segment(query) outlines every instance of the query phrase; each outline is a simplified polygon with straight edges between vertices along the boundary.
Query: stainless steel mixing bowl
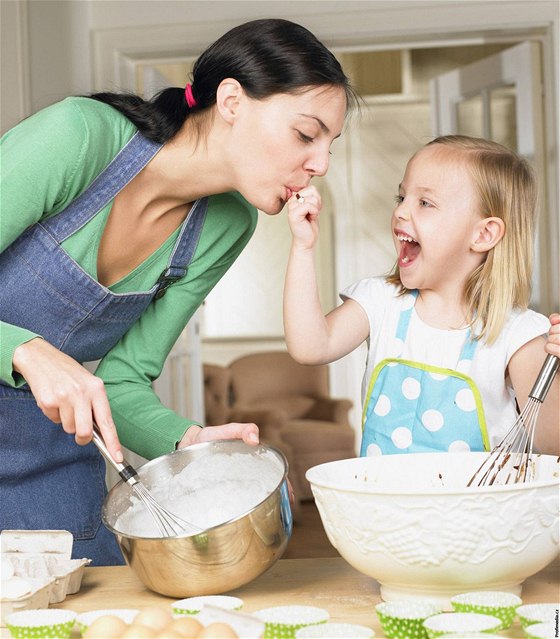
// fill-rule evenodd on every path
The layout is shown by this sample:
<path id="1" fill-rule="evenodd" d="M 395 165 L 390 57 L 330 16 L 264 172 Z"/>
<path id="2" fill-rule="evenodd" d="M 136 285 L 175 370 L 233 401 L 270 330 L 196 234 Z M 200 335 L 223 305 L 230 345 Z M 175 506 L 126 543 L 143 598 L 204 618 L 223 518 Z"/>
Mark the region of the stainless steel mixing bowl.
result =
<path id="1" fill-rule="evenodd" d="M 124 533 L 116 528 L 118 517 L 131 506 L 132 489 L 122 480 L 111 489 L 103 504 L 102 516 L 105 526 L 115 534 L 126 561 L 142 582 L 154 592 L 178 598 L 192 596 L 224 593 L 250 582 L 271 567 L 284 553 L 292 531 L 292 519 L 287 486 L 288 465 L 285 456 L 277 449 L 263 445 L 249 446 L 238 440 L 223 440 L 198 444 L 175 451 L 146 463 L 138 469 L 139 476 L 149 489 L 170 481 L 193 460 L 216 453 L 239 453 L 250 455 L 260 452 L 271 451 L 283 467 L 283 476 L 274 491 L 253 509 L 234 519 L 194 535 L 162 538 L 140 537 Z"/>

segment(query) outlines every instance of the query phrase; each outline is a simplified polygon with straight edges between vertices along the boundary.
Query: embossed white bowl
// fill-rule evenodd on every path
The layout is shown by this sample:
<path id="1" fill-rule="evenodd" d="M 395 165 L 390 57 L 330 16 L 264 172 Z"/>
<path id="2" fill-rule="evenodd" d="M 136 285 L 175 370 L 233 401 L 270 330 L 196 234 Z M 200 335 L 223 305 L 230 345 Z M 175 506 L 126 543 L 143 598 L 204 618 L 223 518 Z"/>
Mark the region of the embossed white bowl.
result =
<path id="1" fill-rule="evenodd" d="M 463 592 L 481 590 L 500 590 L 520 595 L 522 582 L 552 561 L 559 551 L 559 457 L 542 455 L 535 457 L 536 479 L 532 483 L 466 488 L 467 481 L 488 453 L 419 453 L 358 458 L 325 463 L 309 469 L 307 474 L 324 527 L 330 541 L 345 560 L 358 570 L 380 582 L 382 598 L 387 601 L 402 599 L 429 599 L 451 610 L 449 598 Z"/>

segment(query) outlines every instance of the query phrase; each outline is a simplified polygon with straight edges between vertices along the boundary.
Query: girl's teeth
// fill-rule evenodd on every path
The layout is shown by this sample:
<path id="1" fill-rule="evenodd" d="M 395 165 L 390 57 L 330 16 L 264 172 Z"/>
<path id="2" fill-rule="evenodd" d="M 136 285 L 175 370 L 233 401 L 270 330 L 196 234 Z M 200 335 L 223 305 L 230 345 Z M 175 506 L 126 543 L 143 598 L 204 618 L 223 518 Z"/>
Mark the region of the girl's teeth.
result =
<path id="1" fill-rule="evenodd" d="M 409 258 L 408 257 L 404 257 L 402 260 L 403 263 L 407 263 L 409 262 Z"/>

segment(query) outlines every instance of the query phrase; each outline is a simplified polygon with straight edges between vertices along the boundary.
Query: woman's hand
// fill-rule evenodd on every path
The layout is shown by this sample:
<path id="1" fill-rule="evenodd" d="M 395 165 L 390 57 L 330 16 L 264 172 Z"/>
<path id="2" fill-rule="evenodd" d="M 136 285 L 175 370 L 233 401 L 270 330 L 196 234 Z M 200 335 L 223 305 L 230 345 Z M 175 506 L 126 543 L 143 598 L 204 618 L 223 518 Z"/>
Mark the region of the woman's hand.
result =
<path id="1" fill-rule="evenodd" d="M 553 313 L 549 318 L 551 323 L 551 327 L 549 331 L 547 340 L 545 347 L 546 352 L 560 358 L 560 313 Z"/>
<path id="2" fill-rule="evenodd" d="M 204 427 L 204 428 L 194 425 L 189 428 L 179 443 L 178 448 L 185 447 L 197 443 L 212 441 L 223 439 L 241 439 L 246 443 L 250 445 L 257 445 L 259 442 L 259 430 L 256 424 L 252 423 L 229 423 L 224 425 Z"/>
<path id="3" fill-rule="evenodd" d="M 255 445 L 259 443 L 259 430 L 256 424 L 252 423 L 230 423 L 225 425 L 215 426 L 211 426 L 203 428 L 194 425 L 189 428 L 178 445 L 179 449 L 197 443 L 222 439 L 241 439 L 246 443 L 250 445 Z M 293 489 L 289 479 L 287 483 L 290 503 L 293 504 L 295 500 Z"/>
<path id="4" fill-rule="evenodd" d="M 91 442 L 94 420 L 105 443 L 114 460 L 121 463 L 123 458 L 103 381 L 88 371 L 76 361 L 41 338 L 35 338 L 17 347 L 14 352 L 13 361 L 14 370 L 22 375 L 28 384 L 39 407 L 46 417 L 56 423 L 60 423 L 65 432 L 75 435 L 75 442 L 81 446 Z"/>
<path id="5" fill-rule="evenodd" d="M 306 249 L 313 248 L 317 240 L 319 233 L 319 217 L 322 206 L 322 201 L 317 189 L 313 186 L 309 186 L 296 193 L 288 202 L 288 218 L 290 227 L 293 237 L 293 243 L 295 247 Z"/>

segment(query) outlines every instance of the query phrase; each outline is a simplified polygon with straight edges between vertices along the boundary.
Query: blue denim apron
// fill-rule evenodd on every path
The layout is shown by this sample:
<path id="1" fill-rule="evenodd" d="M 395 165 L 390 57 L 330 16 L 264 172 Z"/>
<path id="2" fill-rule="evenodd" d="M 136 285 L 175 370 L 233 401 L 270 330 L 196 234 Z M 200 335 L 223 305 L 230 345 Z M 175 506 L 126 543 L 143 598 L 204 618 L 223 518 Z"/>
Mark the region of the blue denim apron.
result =
<path id="1" fill-rule="evenodd" d="M 475 451 L 490 450 L 481 396 L 472 378 L 455 370 L 433 366 L 418 362 L 396 358 L 381 360 L 372 373 L 364 403 L 361 455 L 448 451 Z M 413 304 L 400 313 L 395 337 L 405 343 L 413 308 Z M 477 344 L 472 338 L 469 329 L 459 359 L 463 365 L 472 363 Z M 416 291 L 410 294 L 416 297 Z"/>
<path id="2" fill-rule="evenodd" d="M 137 133 L 91 185 L 62 212 L 30 227 L 0 255 L 0 319 L 43 336 L 48 342 L 80 363 L 102 359 L 142 314 L 152 301 L 162 296 L 168 286 L 185 275 L 194 254 L 207 211 L 207 198 L 196 201 L 183 224 L 166 268 L 154 286 L 147 292 L 115 294 L 87 274 L 61 247 L 61 243 L 84 225 L 113 199 L 116 195 L 155 155 L 161 147 Z M 101 523 L 101 505 L 106 494 L 104 461 L 94 445 L 77 446 L 73 437 L 43 415 L 27 385 L 15 389 L 0 382 L 0 529 L 63 529 L 72 532 L 74 539 L 72 556 L 92 558 L 94 565 L 108 565 L 124 563 L 115 538 Z"/>

